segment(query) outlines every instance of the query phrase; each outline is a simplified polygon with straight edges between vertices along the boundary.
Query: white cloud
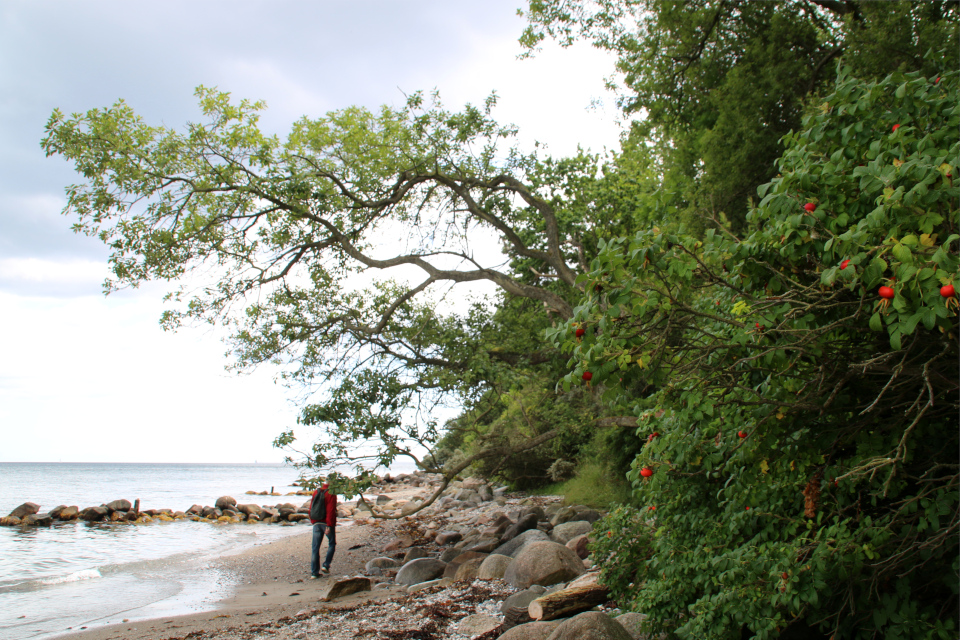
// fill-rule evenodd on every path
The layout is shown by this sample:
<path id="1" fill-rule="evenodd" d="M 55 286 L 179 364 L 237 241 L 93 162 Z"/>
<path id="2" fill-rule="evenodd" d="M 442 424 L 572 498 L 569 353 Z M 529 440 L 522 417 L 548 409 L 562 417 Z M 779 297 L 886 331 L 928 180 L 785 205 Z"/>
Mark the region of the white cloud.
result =
<path id="1" fill-rule="evenodd" d="M 22 295 L 33 296 L 89 295 L 98 292 L 108 273 L 107 265 L 102 261 L 83 260 L 79 259 L 55 260 L 40 258 L 0 258 L 0 291 L 16 292 Z"/>
<path id="2" fill-rule="evenodd" d="M 3 443 L 0 454 L 4 461 L 36 461 L 40 460 L 229 462 L 280 461 L 283 454 L 271 448 L 270 440 L 294 422 L 295 410 L 286 400 L 285 390 L 273 384 L 268 370 L 237 378 L 224 372 L 223 346 L 212 333 L 188 329 L 176 334 L 164 333 L 155 322 L 161 309 L 157 299 L 119 295 L 106 298 L 90 296 L 67 299 L 29 298 L 0 294 L 0 335 L 4 335 L 4 356 L 0 362 L 0 431 Z"/>

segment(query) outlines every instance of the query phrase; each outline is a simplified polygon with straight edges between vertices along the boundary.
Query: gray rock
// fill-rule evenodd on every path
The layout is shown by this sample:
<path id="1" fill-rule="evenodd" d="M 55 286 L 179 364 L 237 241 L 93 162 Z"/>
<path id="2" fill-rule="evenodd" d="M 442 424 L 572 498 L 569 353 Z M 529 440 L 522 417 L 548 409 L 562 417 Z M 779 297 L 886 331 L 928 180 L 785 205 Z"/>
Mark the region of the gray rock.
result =
<path id="1" fill-rule="evenodd" d="M 396 560 L 386 557 L 378 557 L 372 559 L 366 563 L 365 568 L 368 573 L 373 569 L 392 569 L 401 566 Z"/>
<path id="2" fill-rule="evenodd" d="M 548 640 L 633 640 L 629 633 L 625 630 L 623 626 L 602 612 L 589 611 L 575 616 L 564 621 L 548 636 Z"/>
<path id="3" fill-rule="evenodd" d="M 550 518 L 550 524 L 555 527 L 558 525 L 577 519 L 577 511 L 572 507 L 564 507 Z"/>
<path id="4" fill-rule="evenodd" d="M 395 551 L 413 546 L 414 540 L 408 536 L 402 536 L 395 539 L 383 547 L 383 551 L 388 552 Z"/>
<path id="5" fill-rule="evenodd" d="M 456 628 L 458 633 L 472 638 L 478 635 L 488 633 L 500 627 L 500 621 L 495 617 L 484 614 L 473 614 L 464 618 L 458 623 Z"/>
<path id="6" fill-rule="evenodd" d="M 363 591 L 370 591 L 372 587 L 372 582 L 369 578 L 363 577 L 352 577 L 334 582 L 327 590 L 322 597 L 323 600 L 330 601 L 340 597 Z"/>
<path id="7" fill-rule="evenodd" d="M 501 604 L 500 610 L 504 616 L 504 628 L 508 629 L 517 625 L 521 625 L 531 620 L 528 610 L 529 604 L 545 592 L 543 587 L 538 585 L 532 587 L 514 594 L 505 599 Z"/>
<path id="8" fill-rule="evenodd" d="M 534 584 L 548 586 L 561 582 L 569 581 L 585 572 L 581 559 L 571 550 L 560 544 L 550 541 L 539 541 L 528 544 L 516 555 L 515 560 L 505 572 L 504 581 L 516 588 L 524 589 Z"/>
<path id="9" fill-rule="evenodd" d="M 592 532 L 592 524 L 585 521 L 572 521 L 560 524 L 554 527 L 549 537 L 554 541 L 564 545 L 569 541 L 575 537 Z"/>
<path id="10" fill-rule="evenodd" d="M 254 515 L 259 517 L 263 511 L 259 505 L 253 504 L 236 504 L 236 510 L 249 516 Z"/>
<path id="11" fill-rule="evenodd" d="M 38 513 L 36 514 L 27 514 L 22 520 L 22 524 L 34 526 L 50 526 L 53 522 L 53 517 L 48 513 Z"/>
<path id="12" fill-rule="evenodd" d="M 491 554 L 485 558 L 478 569 L 477 578 L 483 580 L 491 580 L 502 579 L 508 567 L 514 560 L 508 556 L 496 554 Z"/>
<path id="13" fill-rule="evenodd" d="M 540 621 L 536 622 L 530 622 L 513 627 L 505 633 L 499 636 L 498 640 L 546 640 L 550 635 L 561 623 L 557 621 L 549 621 L 545 622 Z"/>
<path id="14" fill-rule="evenodd" d="M 479 562 L 486 558 L 488 554 L 479 552 L 468 551 L 460 554 L 452 561 L 447 566 L 444 570 L 443 577 L 450 579 L 456 579 L 457 573 L 461 565 L 474 560 L 479 560 L 476 567 L 479 567 Z"/>
<path id="15" fill-rule="evenodd" d="M 472 551 L 484 553 L 489 553 L 500 546 L 500 540 L 495 537 L 482 537 L 462 548 L 467 552 Z"/>
<path id="16" fill-rule="evenodd" d="M 396 577 L 396 582 L 405 585 L 411 585 L 435 579 L 442 575 L 447 564 L 437 559 L 431 558 L 419 558 L 408 563 L 402 566 Z"/>
<path id="17" fill-rule="evenodd" d="M 382 505 L 390 502 L 391 500 L 388 496 L 384 495 L 380 494 L 382 495 L 377 495 L 376 498 L 375 504 L 380 505 Z"/>
<path id="18" fill-rule="evenodd" d="M 506 529 L 501 539 L 504 542 L 510 541 L 525 531 L 536 529 L 538 522 L 538 514 L 534 513 L 528 513 L 521 516 L 515 524 Z"/>
<path id="19" fill-rule="evenodd" d="M 444 546 L 454 544 L 460 541 L 463 537 L 461 533 L 456 531 L 443 531 L 438 534 L 435 541 L 437 545 Z"/>
<path id="20" fill-rule="evenodd" d="M 436 586 L 440 586 L 447 583 L 444 579 L 440 578 L 408 586 L 406 590 L 409 593 L 413 593 L 432 587 Z"/>
<path id="21" fill-rule="evenodd" d="M 571 539 L 564 545 L 572 550 L 582 559 L 588 558 L 589 553 L 588 545 L 589 541 L 589 534 L 582 534 Z"/>
<path id="22" fill-rule="evenodd" d="M 538 521 L 543 521 L 548 519 L 544 510 L 541 506 L 534 504 L 528 504 L 522 508 L 520 512 L 520 519 L 532 513 L 537 515 Z"/>
<path id="23" fill-rule="evenodd" d="M 105 506 L 111 513 L 117 511 L 125 512 L 129 511 L 132 507 L 132 503 L 128 500 L 124 499 L 120 499 L 109 502 Z"/>
<path id="24" fill-rule="evenodd" d="M 538 529 L 532 529 L 522 533 L 516 537 L 496 548 L 492 553 L 516 558 L 516 554 L 526 545 L 536 541 L 549 541 L 548 535 Z"/>
<path id="25" fill-rule="evenodd" d="M 219 509 L 223 510 L 223 509 L 235 507 L 237 505 L 237 501 L 233 497 L 227 496 L 222 496 L 216 500 L 215 506 Z M 296 508 L 293 509 L 295 512 Z"/>
<path id="26" fill-rule="evenodd" d="M 477 493 L 480 499 L 484 502 L 488 502 L 492 500 L 494 496 L 492 491 L 489 485 L 485 484 L 478 487 Z"/>
<path id="27" fill-rule="evenodd" d="M 457 558 L 462 552 L 462 550 L 457 548 L 447 548 L 440 554 L 439 559 L 444 562 L 447 563 L 451 562 Z"/>
<path id="28" fill-rule="evenodd" d="M 413 560 L 420 558 L 430 557 L 430 553 L 426 550 L 421 547 L 412 547 L 407 550 L 404 556 L 401 564 L 405 564 Z"/>
<path id="29" fill-rule="evenodd" d="M 101 520 L 108 515 L 108 511 L 106 507 L 98 506 L 96 507 L 89 507 L 82 510 L 79 514 L 80 518 L 86 521 L 97 521 Z"/>
<path id="30" fill-rule="evenodd" d="M 646 619 L 645 615 L 633 612 L 628 612 L 615 617 L 615 621 L 619 623 L 627 632 L 633 640 L 640 640 L 644 635 L 641 631 L 640 625 Z"/>
<path id="31" fill-rule="evenodd" d="M 600 519 L 602 516 L 599 512 L 593 509 L 586 509 L 577 511 L 577 520 L 581 520 L 593 523 Z"/>
<path id="32" fill-rule="evenodd" d="M 456 573 L 453 578 L 455 582 L 472 582 L 477 579 L 480 566 L 485 559 L 486 558 L 472 558 L 459 564 Z"/>
<path id="33" fill-rule="evenodd" d="M 7 515 L 10 517 L 23 518 L 28 515 L 39 513 L 40 505 L 30 502 L 25 502 L 16 508 Z"/>
<path id="34" fill-rule="evenodd" d="M 65 521 L 77 519 L 79 516 L 79 507 L 75 506 L 69 506 L 60 511 L 59 516 L 60 519 Z"/>
<path id="35" fill-rule="evenodd" d="M 410 515 L 419 510 L 422 503 L 422 500 L 415 499 L 408 502 L 402 506 L 400 511 L 403 516 Z"/>

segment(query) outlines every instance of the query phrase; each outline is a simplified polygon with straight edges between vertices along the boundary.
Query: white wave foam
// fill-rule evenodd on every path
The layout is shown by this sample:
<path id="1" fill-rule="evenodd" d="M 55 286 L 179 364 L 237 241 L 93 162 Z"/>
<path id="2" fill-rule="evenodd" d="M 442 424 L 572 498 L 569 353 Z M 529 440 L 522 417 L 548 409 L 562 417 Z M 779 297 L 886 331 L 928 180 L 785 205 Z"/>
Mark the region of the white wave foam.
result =
<path id="1" fill-rule="evenodd" d="M 41 584 L 47 585 L 60 584 L 79 581 L 89 579 L 101 578 L 102 577 L 100 573 L 97 569 L 88 569 L 66 575 L 48 579 L 40 580 Z"/>

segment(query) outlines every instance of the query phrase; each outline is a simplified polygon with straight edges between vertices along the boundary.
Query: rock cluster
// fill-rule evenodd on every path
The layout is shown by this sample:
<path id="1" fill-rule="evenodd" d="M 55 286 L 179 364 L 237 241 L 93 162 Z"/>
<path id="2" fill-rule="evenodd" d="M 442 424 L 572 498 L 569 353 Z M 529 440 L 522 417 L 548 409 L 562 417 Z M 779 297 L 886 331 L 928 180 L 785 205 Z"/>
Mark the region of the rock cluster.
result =
<path id="1" fill-rule="evenodd" d="M 425 488 L 425 494 L 405 500 L 378 499 L 365 509 L 403 517 L 397 538 L 382 547 L 383 555 L 366 562 L 365 576 L 403 585 L 408 593 L 416 596 L 462 585 L 502 584 L 508 595 L 499 605 L 499 611 L 466 616 L 449 629 L 461 637 L 556 640 L 564 638 L 640 638 L 634 618 L 619 620 L 596 608 L 608 600 L 607 589 L 598 585 L 587 545 L 593 524 L 602 514 L 585 506 L 562 506 L 557 498 L 542 497 L 524 498 L 507 497 L 505 486 L 494 488 L 475 477 L 452 483 L 434 503 L 412 515 L 412 506 L 430 498 L 439 479 L 421 476 L 417 485 Z M 360 523 L 365 514 L 362 506 L 352 508 Z M 384 588 L 391 583 L 382 582 L 370 588 Z"/>
<path id="2" fill-rule="evenodd" d="M 90 522 L 145 523 L 160 521 L 189 520 L 216 523 L 264 522 L 288 524 L 309 521 L 309 500 L 299 505 L 288 502 L 274 505 L 239 504 L 232 496 L 221 496 L 213 506 L 194 505 L 185 511 L 177 511 L 167 508 L 140 510 L 139 501 L 133 504 L 124 498 L 100 505 L 81 509 L 76 506 L 60 505 L 44 513 L 40 513 L 40 505 L 30 502 L 20 505 L 8 515 L 0 518 L 0 526 L 50 526 L 56 521 L 84 520 Z"/>

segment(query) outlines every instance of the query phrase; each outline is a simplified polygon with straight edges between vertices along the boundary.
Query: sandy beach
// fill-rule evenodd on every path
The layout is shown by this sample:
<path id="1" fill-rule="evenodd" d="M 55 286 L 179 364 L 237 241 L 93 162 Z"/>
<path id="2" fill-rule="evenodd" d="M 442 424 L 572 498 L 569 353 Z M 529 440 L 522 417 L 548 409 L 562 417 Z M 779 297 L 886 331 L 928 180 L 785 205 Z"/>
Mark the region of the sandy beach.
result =
<path id="1" fill-rule="evenodd" d="M 321 593 L 336 579 L 359 574 L 367 561 L 381 554 L 382 547 L 390 540 L 396 521 L 357 525 L 345 520 L 337 525 L 337 551 L 330 575 L 314 580 L 309 579 L 309 556 L 311 540 L 311 528 L 305 525 L 301 533 L 248 549 L 238 554 L 221 558 L 217 564 L 227 580 L 236 585 L 234 593 L 218 603 L 215 610 L 181 616 L 142 620 L 72 631 L 58 637 L 91 640 L 201 637 L 216 637 L 212 634 L 228 632 L 239 637 L 244 631 L 313 609 L 321 610 L 348 607 L 376 598 L 382 598 L 402 592 L 400 588 L 382 589 L 340 599 L 333 603 L 320 602 Z M 327 549 L 325 540 L 322 554 Z"/>
<path id="2" fill-rule="evenodd" d="M 337 526 L 337 549 L 330 575 L 309 580 L 309 558 L 312 530 L 305 525 L 302 532 L 222 557 L 214 563 L 231 593 L 208 611 L 71 630 L 55 637 L 66 640 L 184 640 L 191 638 L 227 640 L 294 639 L 313 637 L 313 633 L 328 640 L 344 640 L 357 637 L 394 639 L 469 638 L 455 632 L 456 621 L 472 613 L 496 614 L 503 597 L 514 591 L 499 581 L 473 585 L 460 583 L 443 587 L 433 587 L 413 596 L 389 578 L 369 591 L 326 602 L 321 599 L 332 583 L 343 578 L 362 575 L 367 560 L 384 556 L 384 547 L 397 537 L 408 520 L 373 520 L 361 518 L 357 521 L 342 519 Z M 413 488 L 388 493 L 391 498 L 403 498 L 426 492 Z M 327 551 L 325 540 L 321 556 Z"/>

